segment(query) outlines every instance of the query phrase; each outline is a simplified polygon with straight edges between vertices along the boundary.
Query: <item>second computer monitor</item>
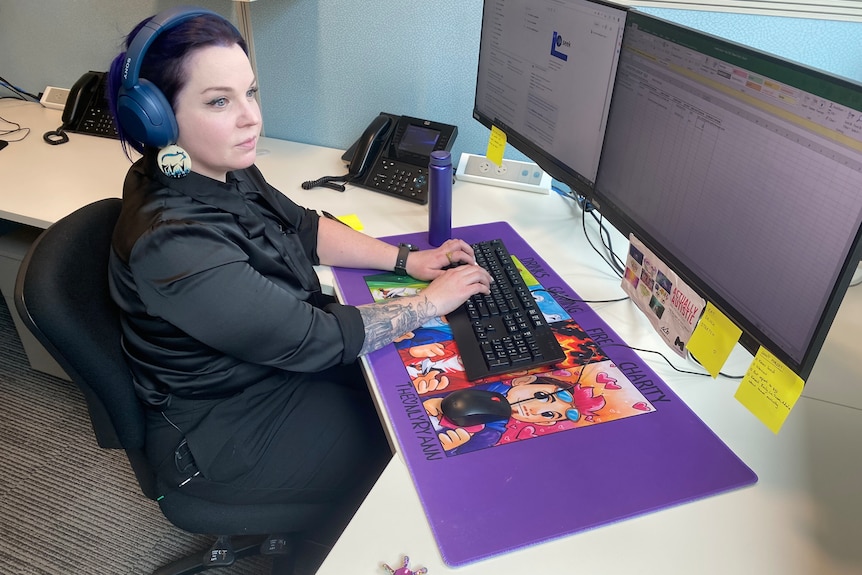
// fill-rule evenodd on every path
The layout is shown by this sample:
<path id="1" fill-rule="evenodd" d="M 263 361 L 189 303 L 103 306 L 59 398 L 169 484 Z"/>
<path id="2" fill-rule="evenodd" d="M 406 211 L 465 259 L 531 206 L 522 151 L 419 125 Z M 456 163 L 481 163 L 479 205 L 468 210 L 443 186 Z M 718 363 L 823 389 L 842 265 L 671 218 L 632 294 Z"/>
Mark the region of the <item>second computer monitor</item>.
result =
<path id="1" fill-rule="evenodd" d="M 764 346 L 804 378 L 808 376 L 859 260 L 862 217 L 862 86 L 852 82 L 632 10 L 628 18 L 599 173 L 591 200 L 622 233 L 633 233 L 743 330 L 742 343 L 753 352 Z"/>

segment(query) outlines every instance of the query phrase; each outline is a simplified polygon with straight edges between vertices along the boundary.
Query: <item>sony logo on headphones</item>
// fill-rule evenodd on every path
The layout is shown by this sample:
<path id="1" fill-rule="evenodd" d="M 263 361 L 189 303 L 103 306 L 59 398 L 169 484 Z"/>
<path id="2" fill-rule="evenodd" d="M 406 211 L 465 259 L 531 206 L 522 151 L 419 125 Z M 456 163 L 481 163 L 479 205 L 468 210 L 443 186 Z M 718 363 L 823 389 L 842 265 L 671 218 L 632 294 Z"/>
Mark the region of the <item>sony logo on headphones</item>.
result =
<path id="1" fill-rule="evenodd" d="M 131 57 L 127 57 L 124 65 L 123 72 L 123 79 L 126 80 L 128 76 L 129 66 L 130 68 Z"/>

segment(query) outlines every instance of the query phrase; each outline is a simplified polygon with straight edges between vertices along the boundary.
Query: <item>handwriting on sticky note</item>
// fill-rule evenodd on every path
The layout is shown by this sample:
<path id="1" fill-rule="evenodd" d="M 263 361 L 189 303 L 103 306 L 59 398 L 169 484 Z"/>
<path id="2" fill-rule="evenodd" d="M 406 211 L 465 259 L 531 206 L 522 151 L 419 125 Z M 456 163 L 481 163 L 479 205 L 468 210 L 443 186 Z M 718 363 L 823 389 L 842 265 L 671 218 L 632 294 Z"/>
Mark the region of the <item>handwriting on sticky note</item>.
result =
<path id="1" fill-rule="evenodd" d="M 497 165 L 502 166 L 504 153 L 507 141 L 506 133 L 495 126 L 492 126 L 486 153 L 486 157 Z"/>
<path id="2" fill-rule="evenodd" d="M 774 433 L 778 433 L 802 392 L 804 381 L 765 348 L 761 346 L 734 396 L 740 402 Z"/>
<path id="3" fill-rule="evenodd" d="M 706 369 L 715 378 L 719 375 L 720 371 L 740 337 L 742 331 L 713 305 L 708 301 L 705 310 L 689 340 L 687 347 L 692 354 Z"/>

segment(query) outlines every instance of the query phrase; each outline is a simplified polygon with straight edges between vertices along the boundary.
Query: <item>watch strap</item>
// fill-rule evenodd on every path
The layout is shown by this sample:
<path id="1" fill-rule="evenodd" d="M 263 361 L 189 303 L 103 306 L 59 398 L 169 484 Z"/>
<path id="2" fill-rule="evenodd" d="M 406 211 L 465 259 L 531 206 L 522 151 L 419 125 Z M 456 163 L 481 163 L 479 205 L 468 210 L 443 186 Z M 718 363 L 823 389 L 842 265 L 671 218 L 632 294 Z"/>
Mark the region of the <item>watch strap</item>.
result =
<path id="1" fill-rule="evenodd" d="M 412 251 L 416 251 L 416 248 L 412 244 L 401 243 L 399 245 L 399 249 L 394 269 L 394 273 L 398 275 L 407 275 L 406 264 L 408 255 Z"/>

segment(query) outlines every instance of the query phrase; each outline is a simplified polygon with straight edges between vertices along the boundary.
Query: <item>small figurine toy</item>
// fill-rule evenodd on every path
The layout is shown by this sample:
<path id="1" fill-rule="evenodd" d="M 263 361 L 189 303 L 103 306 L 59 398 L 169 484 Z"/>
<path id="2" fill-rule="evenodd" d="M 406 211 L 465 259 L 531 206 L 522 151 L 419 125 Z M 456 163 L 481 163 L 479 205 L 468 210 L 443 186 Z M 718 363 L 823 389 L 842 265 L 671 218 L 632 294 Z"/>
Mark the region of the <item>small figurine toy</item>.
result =
<path id="1" fill-rule="evenodd" d="M 409 563 L 409 557 L 405 555 L 403 558 L 402 564 L 400 568 L 396 570 L 384 563 L 383 566 L 386 571 L 391 575 L 424 575 L 427 573 L 427 569 L 423 567 L 415 571 L 411 571 L 408 567 Z"/>

